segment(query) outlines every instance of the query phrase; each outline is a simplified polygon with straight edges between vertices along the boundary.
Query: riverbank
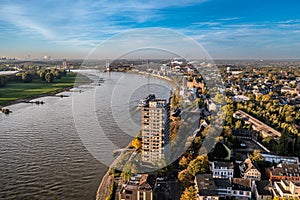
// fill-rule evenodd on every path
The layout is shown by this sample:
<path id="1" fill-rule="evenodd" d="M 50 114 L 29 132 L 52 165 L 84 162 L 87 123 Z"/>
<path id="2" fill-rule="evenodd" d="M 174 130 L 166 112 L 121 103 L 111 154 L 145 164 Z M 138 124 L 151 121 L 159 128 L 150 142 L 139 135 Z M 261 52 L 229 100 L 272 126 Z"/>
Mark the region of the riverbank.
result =
<path id="1" fill-rule="evenodd" d="M 166 76 L 164 76 L 157 74 L 149 73 L 144 71 L 140 71 L 135 69 L 136 70 L 132 70 L 125 73 L 132 73 L 139 74 L 145 76 L 150 76 L 160 79 L 167 81 L 172 84 L 173 82 L 174 81 L 170 78 Z"/>
<path id="2" fill-rule="evenodd" d="M 67 91 L 73 88 L 75 81 L 78 82 L 84 83 L 84 82 L 88 83 L 90 80 L 86 77 L 80 74 L 72 72 L 69 72 L 65 77 L 61 77 L 61 79 L 55 79 L 53 83 L 46 83 L 38 79 L 34 79 L 31 83 L 15 82 L 10 82 L 4 87 L 0 87 L 0 108 L 6 106 L 14 104 L 23 102 L 27 102 L 33 99 L 42 97 L 47 96 L 52 96 L 64 91 Z"/>
<path id="3" fill-rule="evenodd" d="M 96 200 L 103 200 L 107 198 L 109 194 L 110 190 L 110 187 L 114 182 L 115 177 L 109 173 L 111 168 L 109 167 L 101 181 L 96 194 Z M 169 77 L 156 74 L 149 73 L 144 71 L 135 70 L 131 70 L 124 73 L 131 73 L 140 75 L 145 76 L 149 76 L 163 80 L 168 82 L 171 84 L 173 84 L 173 80 L 170 78 Z M 121 157 L 124 156 L 125 156 L 125 152 L 127 151 L 123 151 L 114 161 L 112 165 L 113 166 L 116 161 L 123 158 Z M 130 145 L 131 147 L 131 141 L 125 148 L 125 149 L 129 149 Z"/>
<path id="4" fill-rule="evenodd" d="M 103 177 L 97 191 L 96 196 L 96 200 L 102 200 L 106 199 L 110 192 L 110 186 L 114 183 L 114 179 L 113 175 L 111 175 L 109 174 L 110 168 L 109 168 L 106 173 Z"/>
<path id="5" fill-rule="evenodd" d="M 102 179 L 97 191 L 96 196 L 96 200 L 103 200 L 107 198 L 109 196 L 110 190 L 111 185 L 114 184 L 115 178 L 111 173 L 110 175 L 111 167 L 109 167 Z M 118 157 L 117 155 L 117 157 L 111 165 L 111 166 L 115 166 L 114 165 L 117 160 L 123 159 L 121 158 L 125 155 L 126 151 L 122 151 Z M 126 147 L 125 148 L 125 149 L 129 149 L 132 145 L 132 141 L 130 141 Z"/>

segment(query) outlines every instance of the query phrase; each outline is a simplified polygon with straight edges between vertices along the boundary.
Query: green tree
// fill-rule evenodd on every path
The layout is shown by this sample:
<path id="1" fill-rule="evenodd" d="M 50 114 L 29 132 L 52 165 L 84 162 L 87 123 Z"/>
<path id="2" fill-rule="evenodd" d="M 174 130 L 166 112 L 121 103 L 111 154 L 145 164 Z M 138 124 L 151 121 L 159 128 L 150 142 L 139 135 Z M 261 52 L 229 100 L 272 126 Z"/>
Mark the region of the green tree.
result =
<path id="1" fill-rule="evenodd" d="M 277 149 L 277 153 L 281 154 L 282 155 L 288 155 L 288 149 L 289 135 L 286 129 L 285 128 L 281 135 L 279 142 L 278 148 Z"/>
<path id="2" fill-rule="evenodd" d="M 48 83 L 52 83 L 54 79 L 54 75 L 52 73 L 48 72 L 45 76 L 46 82 Z"/>
<path id="3" fill-rule="evenodd" d="M 2 87 L 6 85 L 7 81 L 7 80 L 6 76 L 0 76 L 0 87 Z"/>
<path id="4" fill-rule="evenodd" d="M 54 73 L 55 78 L 60 79 L 61 79 L 61 75 L 62 76 L 60 71 L 58 70 L 57 69 Z"/>
<path id="5" fill-rule="evenodd" d="M 45 79 L 46 73 L 43 71 L 39 73 L 39 77 L 42 81 L 46 81 L 46 77 Z"/>
<path id="6" fill-rule="evenodd" d="M 60 70 L 61 76 L 66 76 L 67 73 L 65 69 L 60 69 L 59 72 Z"/>
<path id="7" fill-rule="evenodd" d="M 194 176 L 199 173 L 205 173 L 209 171 L 209 163 L 207 155 L 202 155 L 200 156 L 199 156 L 190 162 L 187 169 L 190 174 Z"/>
<path id="8" fill-rule="evenodd" d="M 27 83 L 32 82 L 33 78 L 32 74 L 31 74 L 27 72 L 23 72 L 22 75 L 22 79 L 24 83 Z"/>
<path id="9" fill-rule="evenodd" d="M 224 145 L 220 142 L 218 142 L 213 149 L 209 154 L 209 158 L 211 156 L 212 158 L 223 159 L 227 157 L 228 157 L 228 153 Z"/>
<path id="10" fill-rule="evenodd" d="M 122 181 L 124 182 L 129 179 L 132 175 L 132 174 L 137 172 L 136 166 L 129 162 L 128 162 L 124 165 L 121 175 Z"/>

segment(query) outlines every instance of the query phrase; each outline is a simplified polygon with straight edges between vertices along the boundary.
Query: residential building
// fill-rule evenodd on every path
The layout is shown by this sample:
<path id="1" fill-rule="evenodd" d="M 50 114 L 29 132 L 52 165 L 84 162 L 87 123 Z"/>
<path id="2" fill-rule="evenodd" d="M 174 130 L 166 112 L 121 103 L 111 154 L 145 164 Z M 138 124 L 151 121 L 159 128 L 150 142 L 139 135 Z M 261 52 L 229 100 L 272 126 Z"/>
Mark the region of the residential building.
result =
<path id="1" fill-rule="evenodd" d="M 280 180 L 282 181 L 274 182 L 273 186 L 272 191 L 274 197 L 289 198 L 295 198 L 299 199 L 300 197 L 300 182 L 296 182 L 284 180 Z"/>
<path id="2" fill-rule="evenodd" d="M 197 190 L 197 199 L 202 200 L 218 200 L 219 198 L 219 196 L 218 191 L 213 178 L 211 174 L 197 174 L 195 178 L 195 186 Z"/>
<path id="3" fill-rule="evenodd" d="M 218 179 L 214 179 L 215 184 L 218 192 L 219 197 L 226 198 L 226 197 L 230 197 L 231 196 L 231 192 L 232 188 L 231 183 L 229 178 L 216 178 Z"/>
<path id="4" fill-rule="evenodd" d="M 234 174 L 234 166 L 232 162 L 226 162 L 216 161 L 212 161 L 214 162 L 210 162 L 210 166 L 213 176 L 213 178 L 233 178 Z"/>
<path id="5" fill-rule="evenodd" d="M 269 200 L 273 199 L 272 196 L 272 185 L 270 181 L 268 180 L 262 180 L 260 181 L 253 181 L 252 188 L 252 192 L 256 200 Z"/>
<path id="6" fill-rule="evenodd" d="M 281 163 L 283 164 L 279 164 L 278 167 L 275 168 L 275 167 L 267 169 L 266 172 L 267 175 L 271 181 L 290 180 L 290 181 L 299 182 L 300 180 L 300 176 L 299 165 L 297 164 L 291 164 Z"/>
<path id="7" fill-rule="evenodd" d="M 299 165 L 299 159 L 298 157 L 282 156 L 272 154 L 262 153 L 261 155 L 265 158 L 265 162 L 266 161 L 277 164 L 283 163 L 290 164 L 295 164 Z"/>
<path id="8" fill-rule="evenodd" d="M 251 181 L 250 179 L 236 178 L 232 178 L 231 180 L 232 188 L 231 193 L 231 197 L 235 197 L 237 199 L 242 200 L 246 200 L 251 199 L 252 192 L 251 191 Z"/>
<path id="9" fill-rule="evenodd" d="M 242 178 L 246 179 L 257 180 L 257 181 L 261 180 L 261 174 L 258 168 L 254 162 L 252 162 L 248 157 L 244 162 L 239 165 L 240 173 Z"/>
<path id="10" fill-rule="evenodd" d="M 155 182 L 155 178 L 153 175 L 145 174 L 140 174 L 132 176 L 125 184 L 124 184 L 120 190 L 119 195 L 119 199 L 122 200 L 153 200 L 153 189 Z"/>
<path id="11" fill-rule="evenodd" d="M 202 80 L 198 80 L 198 79 L 194 77 L 195 78 L 191 81 L 187 81 L 187 87 L 190 89 L 197 88 L 201 88 L 202 94 L 205 90 L 205 85 L 203 81 Z"/>
<path id="12" fill-rule="evenodd" d="M 142 114 L 142 161 L 147 162 L 154 162 L 165 158 L 166 154 L 168 154 L 168 146 L 170 138 L 170 106 L 166 99 L 162 99 L 154 98 L 149 100 L 146 105 L 141 108 Z"/>

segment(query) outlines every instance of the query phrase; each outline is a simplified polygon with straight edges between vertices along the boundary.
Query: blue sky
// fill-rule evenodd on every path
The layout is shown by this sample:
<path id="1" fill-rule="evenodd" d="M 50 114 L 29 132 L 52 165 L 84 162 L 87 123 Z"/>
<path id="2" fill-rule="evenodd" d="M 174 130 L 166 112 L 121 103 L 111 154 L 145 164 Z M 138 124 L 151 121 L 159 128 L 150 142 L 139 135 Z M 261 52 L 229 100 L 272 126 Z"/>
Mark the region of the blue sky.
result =
<path id="1" fill-rule="evenodd" d="M 201 0 L 195 1 L 191 0 L 183 1 L 166 0 L 140 1 L 133 0 L 119 1 L 112 0 L 102 1 L 80 0 L 82 1 L 60 0 L 30 1 L 12 1 L 0 0 L 1 5 L 0 10 L 1 15 L 0 22 L 0 56 L 6 56 L 23 58 L 29 54 L 33 59 L 47 55 L 56 58 L 84 58 L 90 50 L 102 42 L 117 34 L 121 34 L 127 30 L 152 27 L 172 29 L 195 40 L 205 48 L 214 59 L 222 58 L 232 59 L 239 58 L 261 59 L 284 58 L 299 58 L 300 52 L 300 1 L 294 0 Z"/>

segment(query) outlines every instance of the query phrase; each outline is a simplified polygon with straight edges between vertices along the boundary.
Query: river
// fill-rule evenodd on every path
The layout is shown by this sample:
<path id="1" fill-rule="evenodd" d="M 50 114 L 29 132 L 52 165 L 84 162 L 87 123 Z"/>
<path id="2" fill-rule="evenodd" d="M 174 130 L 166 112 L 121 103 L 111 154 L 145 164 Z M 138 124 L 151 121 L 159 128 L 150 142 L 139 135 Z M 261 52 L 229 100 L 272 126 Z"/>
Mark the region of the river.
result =
<path id="1" fill-rule="evenodd" d="M 121 148 L 127 145 L 132 138 L 124 132 L 132 130 L 132 137 L 139 130 L 140 122 L 140 113 L 136 106 L 139 99 L 145 97 L 150 93 L 154 93 L 159 97 L 168 98 L 170 86 L 166 82 L 159 79 L 133 74 L 111 73 L 100 75 L 104 79 L 99 83 L 79 87 L 84 92 L 64 92 L 68 97 L 61 98 L 56 96 L 43 97 L 38 99 L 44 101 L 45 105 L 19 103 L 8 107 L 13 112 L 8 115 L 0 114 L 0 199 L 95 199 L 96 192 L 100 182 L 108 167 L 94 157 L 86 147 L 88 143 L 82 141 L 77 132 L 72 107 L 72 99 L 76 94 L 76 101 L 83 104 L 91 99 L 95 99 L 95 112 L 102 129 L 112 143 Z M 96 81 L 99 79 L 97 71 L 85 70 L 85 74 Z M 99 146 L 97 152 L 104 156 L 112 153 L 110 149 Z M 84 115 L 76 116 L 77 120 L 87 124 L 89 119 Z M 131 124 L 126 122 L 126 116 L 126 107 L 129 112 Z M 120 120 L 111 120 L 117 110 Z"/>

